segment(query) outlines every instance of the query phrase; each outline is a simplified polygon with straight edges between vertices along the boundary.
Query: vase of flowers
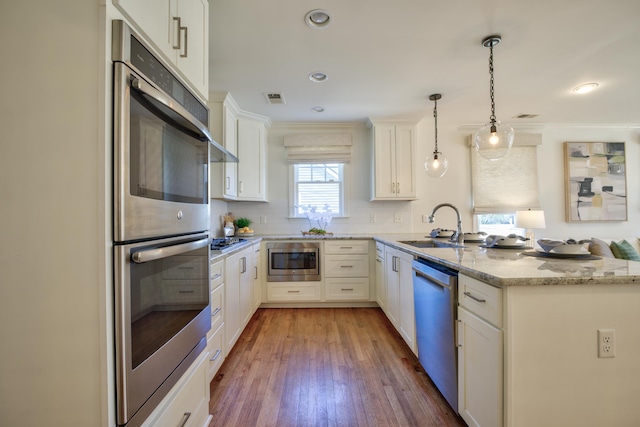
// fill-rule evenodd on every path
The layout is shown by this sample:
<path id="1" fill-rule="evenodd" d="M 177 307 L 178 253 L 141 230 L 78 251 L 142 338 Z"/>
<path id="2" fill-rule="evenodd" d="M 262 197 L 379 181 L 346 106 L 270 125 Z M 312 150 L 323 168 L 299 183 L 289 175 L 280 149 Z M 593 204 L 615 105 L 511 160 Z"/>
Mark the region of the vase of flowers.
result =
<path id="1" fill-rule="evenodd" d="M 310 230 L 301 232 L 304 235 L 330 235 L 333 233 L 327 233 L 326 229 L 333 217 L 332 212 L 328 204 L 325 204 L 321 210 L 317 206 L 308 204 L 310 205 L 306 205 L 294 206 L 303 211 L 309 222 Z"/>

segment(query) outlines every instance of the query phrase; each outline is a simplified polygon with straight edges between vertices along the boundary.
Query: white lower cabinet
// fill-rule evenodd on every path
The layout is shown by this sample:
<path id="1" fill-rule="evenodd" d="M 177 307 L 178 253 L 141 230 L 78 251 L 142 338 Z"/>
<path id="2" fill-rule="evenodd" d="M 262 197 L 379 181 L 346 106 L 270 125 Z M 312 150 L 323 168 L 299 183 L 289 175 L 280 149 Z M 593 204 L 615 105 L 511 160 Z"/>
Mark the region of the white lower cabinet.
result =
<path id="1" fill-rule="evenodd" d="M 225 358 L 224 347 L 224 326 L 222 323 L 217 329 L 208 335 L 207 348 L 208 354 L 207 377 L 207 382 L 210 383 L 217 373 Z"/>
<path id="2" fill-rule="evenodd" d="M 253 258 L 253 270 L 254 274 L 253 285 L 253 311 L 257 310 L 260 305 L 262 301 L 262 272 L 261 268 L 262 264 L 260 256 L 261 252 L 261 246 L 260 242 L 252 244 Z"/>
<path id="3" fill-rule="evenodd" d="M 376 241 L 375 275 L 375 290 L 376 300 L 381 309 L 386 312 L 387 291 L 386 286 L 385 259 L 385 245 Z"/>
<path id="4" fill-rule="evenodd" d="M 253 263 L 253 255 L 251 245 L 241 250 L 230 255 L 225 260 L 225 302 L 224 306 L 225 310 L 225 355 L 229 352 L 236 342 L 253 313 L 253 270 L 250 265 Z"/>
<path id="5" fill-rule="evenodd" d="M 458 408 L 459 414 L 469 426 L 486 427 L 499 427 L 503 425 L 503 348 L 502 311 L 501 290 L 467 276 L 460 275 L 458 287 L 459 296 L 458 319 Z"/>
<path id="6" fill-rule="evenodd" d="M 141 427 L 174 427 L 178 426 L 189 427 L 206 427 L 210 420 L 209 411 L 209 403 L 210 393 L 209 382 L 207 378 L 207 371 L 209 356 L 208 351 L 204 351 L 174 387 L 147 420 L 143 423 Z"/>
<path id="7" fill-rule="evenodd" d="M 325 301 L 366 301 L 370 299 L 370 281 L 369 246 L 370 240 L 326 240 L 324 244 L 323 266 L 325 281 Z"/>
<path id="8" fill-rule="evenodd" d="M 385 251 L 386 295 L 386 315 L 401 335 L 407 344 L 416 355 L 417 353 L 415 318 L 415 312 L 413 294 L 413 277 L 412 266 L 413 256 L 402 251 L 386 246 Z"/>

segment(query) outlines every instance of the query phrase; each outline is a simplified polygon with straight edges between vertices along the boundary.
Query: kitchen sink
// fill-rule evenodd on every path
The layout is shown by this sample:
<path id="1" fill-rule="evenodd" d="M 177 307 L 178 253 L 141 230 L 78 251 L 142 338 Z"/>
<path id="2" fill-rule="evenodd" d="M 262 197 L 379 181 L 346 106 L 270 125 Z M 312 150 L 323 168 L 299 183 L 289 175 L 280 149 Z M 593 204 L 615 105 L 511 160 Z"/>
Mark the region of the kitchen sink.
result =
<path id="1" fill-rule="evenodd" d="M 398 241 L 401 243 L 419 248 L 464 248 L 464 246 L 455 243 L 449 242 L 444 242 L 432 240 L 412 240 L 408 241 Z"/>

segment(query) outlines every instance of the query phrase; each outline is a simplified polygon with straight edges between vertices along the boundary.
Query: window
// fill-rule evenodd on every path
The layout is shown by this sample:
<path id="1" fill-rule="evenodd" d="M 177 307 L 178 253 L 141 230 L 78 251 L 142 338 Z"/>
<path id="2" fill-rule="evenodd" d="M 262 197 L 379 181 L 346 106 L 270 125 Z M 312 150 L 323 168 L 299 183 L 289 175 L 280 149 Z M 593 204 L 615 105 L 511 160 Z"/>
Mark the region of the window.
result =
<path id="1" fill-rule="evenodd" d="M 328 205 L 333 216 L 345 216 L 345 201 L 344 180 L 346 167 L 344 163 L 301 163 L 292 165 L 293 171 L 293 217 L 305 217 L 302 206 L 310 205 L 315 206 L 320 210 L 324 210 L 325 205 Z"/>
<path id="2" fill-rule="evenodd" d="M 513 233 L 522 234 L 523 230 L 515 227 L 515 211 L 539 207 L 539 193 L 537 167 L 537 146 L 542 143 L 541 134 L 518 133 L 511 151 L 504 158 L 497 161 L 491 161 L 483 158 L 471 147 L 472 183 L 475 229 L 491 234 L 505 235 Z"/>

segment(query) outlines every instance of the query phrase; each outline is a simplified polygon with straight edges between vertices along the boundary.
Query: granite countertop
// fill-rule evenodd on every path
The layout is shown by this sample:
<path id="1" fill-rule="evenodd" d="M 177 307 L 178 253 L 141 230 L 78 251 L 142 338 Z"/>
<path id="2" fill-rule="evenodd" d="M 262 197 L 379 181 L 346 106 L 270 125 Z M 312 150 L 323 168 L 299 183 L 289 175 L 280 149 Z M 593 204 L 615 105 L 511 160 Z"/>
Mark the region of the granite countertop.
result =
<path id="1" fill-rule="evenodd" d="M 319 236 L 283 235 L 267 235 L 261 236 L 263 240 L 319 240 L 342 239 L 372 239 L 414 255 L 457 270 L 462 273 L 496 286 L 545 285 L 594 284 L 640 284 L 640 262 L 606 258 L 591 260 L 532 257 L 523 254 L 524 249 L 502 249 L 482 248 L 480 244 L 466 242 L 463 249 L 445 248 L 418 248 L 400 242 L 414 240 L 432 240 L 424 233 L 388 234 L 366 234 Z"/>
<path id="2" fill-rule="evenodd" d="M 397 248 L 421 258 L 427 259 L 454 269 L 464 274 L 497 286 L 534 285 L 607 284 L 640 284 L 640 262 L 606 258 L 592 260 L 547 258 L 524 255 L 523 251 L 529 249 L 505 249 L 483 248 L 480 244 L 466 243 L 463 249 L 445 248 L 418 248 L 400 242 L 402 241 L 417 240 L 431 240 L 423 233 L 380 235 L 373 236 L 374 239 L 392 247 Z"/>

